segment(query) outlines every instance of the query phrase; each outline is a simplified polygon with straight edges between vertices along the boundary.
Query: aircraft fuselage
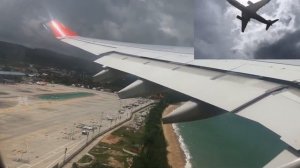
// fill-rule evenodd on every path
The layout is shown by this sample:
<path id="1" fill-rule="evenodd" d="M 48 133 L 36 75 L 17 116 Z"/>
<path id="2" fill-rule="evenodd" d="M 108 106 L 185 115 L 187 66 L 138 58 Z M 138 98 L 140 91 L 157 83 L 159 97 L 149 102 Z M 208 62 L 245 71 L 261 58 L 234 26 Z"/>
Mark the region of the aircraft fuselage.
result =
<path id="1" fill-rule="evenodd" d="M 227 0 L 229 3 L 238 9 L 241 10 L 244 16 L 242 17 L 252 18 L 257 20 L 265 24 L 268 24 L 268 21 L 264 18 L 257 14 L 256 11 L 253 11 L 249 9 L 248 8 L 237 1 L 235 0 Z"/>

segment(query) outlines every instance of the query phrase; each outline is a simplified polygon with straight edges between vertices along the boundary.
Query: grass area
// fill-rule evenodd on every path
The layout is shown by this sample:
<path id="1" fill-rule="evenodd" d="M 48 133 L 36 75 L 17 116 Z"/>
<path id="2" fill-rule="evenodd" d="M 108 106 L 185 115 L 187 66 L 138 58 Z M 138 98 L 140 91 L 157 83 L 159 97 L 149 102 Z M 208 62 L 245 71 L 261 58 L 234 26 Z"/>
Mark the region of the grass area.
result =
<path id="1" fill-rule="evenodd" d="M 96 159 L 90 166 L 87 167 L 91 168 L 106 167 L 104 166 L 109 167 L 108 165 L 112 165 L 111 161 L 115 163 L 112 164 L 122 165 L 122 167 L 129 167 L 132 163 L 132 161 L 135 156 L 134 156 L 123 151 L 123 149 L 125 149 L 135 153 L 138 153 L 142 146 L 143 142 L 143 129 L 141 129 L 135 132 L 131 129 L 127 127 L 121 127 L 121 128 L 112 133 L 113 137 L 117 137 L 121 139 L 117 143 L 113 144 L 111 144 L 100 142 L 91 150 L 88 152 L 97 158 Z M 111 166 L 114 167 L 116 166 Z"/>
<path id="2" fill-rule="evenodd" d="M 69 92 L 67 93 L 60 93 L 48 94 L 44 94 L 37 96 L 41 99 L 48 100 L 65 100 L 69 99 L 85 97 L 89 96 L 93 96 L 94 95 L 93 93 L 83 92 Z"/>
<path id="3" fill-rule="evenodd" d="M 144 142 L 143 141 L 144 128 L 142 128 L 137 131 L 136 132 L 132 130 L 128 130 L 127 127 L 122 127 L 111 134 L 117 136 L 122 137 L 118 144 L 121 145 L 123 145 L 123 147 L 130 147 L 140 145 Z"/>
<path id="4" fill-rule="evenodd" d="M 86 155 L 85 155 L 77 162 L 82 163 L 87 163 L 93 160 L 92 159 L 90 156 Z"/>

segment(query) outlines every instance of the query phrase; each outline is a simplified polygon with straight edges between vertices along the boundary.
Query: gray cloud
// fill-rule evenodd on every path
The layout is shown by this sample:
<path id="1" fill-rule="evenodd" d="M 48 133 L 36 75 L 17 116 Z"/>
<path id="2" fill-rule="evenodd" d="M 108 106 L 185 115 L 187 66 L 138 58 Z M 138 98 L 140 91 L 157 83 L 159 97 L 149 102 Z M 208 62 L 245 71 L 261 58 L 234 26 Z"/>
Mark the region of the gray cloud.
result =
<path id="1" fill-rule="evenodd" d="M 194 40 L 193 33 L 193 8 L 194 4 L 193 0 L 134 0 L 93 0 L 88 1 L 76 0 L 0 0 L 0 40 L 13 42 L 36 48 L 46 48 L 60 51 L 66 53 L 70 53 L 79 56 L 85 53 L 64 44 L 60 43 L 42 29 L 41 25 L 52 17 L 61 21 L 66 25 L 72 28 L 82 36 L 103 39 L 139 43 L 166 45 L 192 46 Z"/>
<path id="2" fill-rule="evenodd" d="M 256 54 L 262 53 L 262 47 L 265 49 L 268 45 L 271 49 L 273 45 L 277 45 L 281 41 L 285 41 L 284 39 L 289 37 L 288 35 L 299 30 L 300 20 L 300 1 L 286 0 L 285 1 L 279 0 L 273 0 L 267 5 L 257 12 L 267 19 L 279 18 L 281 20 L 275 24 L 267 31 L 265 31 L 265 25 L 252 20 L 248 25 L 245 33 L 241 33 L 241 22 L 235 17 L 241 14 L 241 12 L 230 5 L 224 0 L 212 0 L 210 1 L 198 0 L 196 4 L 197 8 L 195 20 L 195 48 L 196 58 L 260 58 L 262 57 Z M 247 1 L 245 0 L 237 0 L 246 5 Z M 280 57 L 275 58 L 285 58 L 285 54 Z M 259 0 L 253 0 L 254 3 Z M 288 46 L 282 45 L 283 48 Z"/>
<path id="3" fill-rule="evenodd" d="M 197 10 L 196 8 L 195 37 L 195 46 L 196 56 L 203 58 L 218 58 L 222 57 L 224 53 L 229 53 L 232 45 L 232 38 L 225 34 L 231 31 L 232 26 L 228 23 L 228 19 L 224 18 L 224 13 L 226 12 L 226 8 L 225 1 L 213 0 L 208 1 L 202 0 L 198 0 L 196 3 Z"/>
<path id="4" fill-rule="evenodd" d="M 256 51 L 255 52 L 255 58 L 260 59 L 272 59 L 270 58 L 280 59 L 284 58 L 285 59 L 300 59 L 300 30 L 297 31 L 292 33 L 289 33 L 284 36 L 284 37 L 277 41 L 271 44 L 267 43 L 262 43 L 261 47 Z"/>

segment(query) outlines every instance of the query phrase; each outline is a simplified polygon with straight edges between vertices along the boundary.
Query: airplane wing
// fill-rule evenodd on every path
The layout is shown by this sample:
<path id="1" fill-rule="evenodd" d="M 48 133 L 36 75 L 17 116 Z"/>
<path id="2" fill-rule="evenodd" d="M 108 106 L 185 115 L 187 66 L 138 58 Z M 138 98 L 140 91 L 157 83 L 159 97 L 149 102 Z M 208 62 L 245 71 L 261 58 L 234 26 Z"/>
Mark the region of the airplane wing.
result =
<path id="1" fill-rule="evenodd" d="M 257 11 L 265 5 L 271 1 L 269 0 L 261 0 L 261 1 L 254 3 L 253 3 L 250 1 L 248 1 L 249 6 L 246 7 L 252 11 L 256 11 L 255 12 Z"/>
<path id="2" fill-rule="evenodd" d="M 299 164 L 300 136 L 300 126 L 299 122 L 300 114 L 300 67 L 292 64 L 285 64 L 270 60 L 266 61 L 252 60 L 194 60 L 194 48 L 153 46 L 137 44 L 108 41 L 81 37 L 57 21 L 53 21 L 49 23 L 55 35 L 59 40 L 99 56 L 95 62 L 101 64 L 104 69 L 93 77 L 97 80 L 103 80 L 108 77 L 111 78 L 118 76 L 117 73 L 121 72 L 137 76 L 139 79 L 117 93 L 122 98 L 127 98 L 146 95 L 149 91 L 153 93 L 161 91 L 165 88 L 182 93 L 190 97 L 190 101 L 185 103 L 169 115 L 163 118 L 163 122 L 169 123 L 194 120 L 217 115 L 215 109 L 219 109 L 228 112 L 244 117 L 260 124 L 277 134 L 280 139 L 290 147 L 281 153 L 268 164 L 267 167 L 277 167 L 287 163 L 292 164 Z M 205 112 L 206 106 L 209 113 Z"/>

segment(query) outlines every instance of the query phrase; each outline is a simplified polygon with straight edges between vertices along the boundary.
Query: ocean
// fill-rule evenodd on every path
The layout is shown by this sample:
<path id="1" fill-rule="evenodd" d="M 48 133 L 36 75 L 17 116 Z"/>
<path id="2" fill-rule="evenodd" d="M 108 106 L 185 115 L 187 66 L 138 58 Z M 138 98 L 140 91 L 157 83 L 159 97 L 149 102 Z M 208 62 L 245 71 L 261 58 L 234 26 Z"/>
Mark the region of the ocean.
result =
<path id="1" fill-rule="evenodd" d="M 173 127 L 176 133 L 179 137 L 179 140 L 186 156 L 187 163 L 185 167 L 188 168 L 241 168 L 250 168 L 263 167 L 283 150 L 288 146 L 281 141 L 279 136 L 270 131 L 261 125 L 257 123 L 230 113 L 227 113 L 222 115 L 208 119 L 185 123 L 173 124 Z"/>

